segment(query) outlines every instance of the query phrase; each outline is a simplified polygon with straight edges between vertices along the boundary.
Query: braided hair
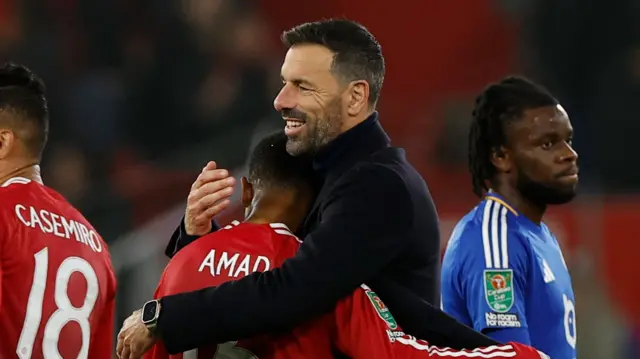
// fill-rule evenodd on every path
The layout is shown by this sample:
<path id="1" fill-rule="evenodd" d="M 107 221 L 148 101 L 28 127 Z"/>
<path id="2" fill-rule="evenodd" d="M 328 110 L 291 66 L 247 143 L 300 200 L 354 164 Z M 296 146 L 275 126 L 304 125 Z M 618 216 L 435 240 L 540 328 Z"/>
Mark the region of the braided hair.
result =
<path id="1" fill-rule="evenodd" d="M 496 173 L 496 169 L 491 160 L 493 153 L 500 151 L 507 141 L 505 131 L 507 124 L 522 117 L 525 110 L 558 105 L 558 101 L 544 88 L 523 77 L 508 77 L 497 83 L 491 84 L 476 98 L 475 106 L 472 113 L 472 122 L 470 127 L 468 147 L 468 166 L 472 178 L 473 192 L 480 197 L 489 189 L 487 182 L 491 181 Z"/>

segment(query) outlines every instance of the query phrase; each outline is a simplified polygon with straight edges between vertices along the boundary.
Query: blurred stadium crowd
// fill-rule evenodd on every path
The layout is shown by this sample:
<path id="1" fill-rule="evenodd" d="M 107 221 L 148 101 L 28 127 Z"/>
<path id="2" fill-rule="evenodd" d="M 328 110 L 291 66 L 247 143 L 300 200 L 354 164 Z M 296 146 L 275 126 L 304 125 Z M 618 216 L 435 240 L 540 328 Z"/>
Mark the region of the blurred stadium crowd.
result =
<path id="1" fill-rule="evenodd" d="M 633 262 L 640 248 L 637 223 L 640 219 L 640 169 L 636 139 L 640 129 L 640 2 L 631 0 L 590 0 L 553 2 L 537 0 L 507 0 L 455 2 L 405 0 L 393 2 L 356 0 L 315 2 L 235 0 L 0 0 L 0 57 L 27 64 L 47 82 L 51 107 L 51 137 L 43 174 L 46 183 L 62 193 L 84 213 L 111 245 L 121 281 L 120 320 L 150 294 L 164 262 L 162 249 L 180 215 L 189 186 L 207 160 L 215 159 L 227 168 L 242 169 L 251 141 L 260 133 L 283 126 L 271 103 L 280 86 L 279 67 L 283 52 L 278 41 L 279 32 L 295 24 L 324 17 L 345 16 L 365 24 L 382 43 L 389 71 L 380 108 L 384 125 L 396 145 L 406 148 L 410 159 L 428 182 L 441 215 L 444 245 L 454 222 L 475 202 L 466 170 L 466 135 L 474 97 L 486 83 L 513 72 L 523 73 L 548 86 L 565 106 L 577 131 L 575 146 L 580 153 L 582 196 L 574 205 L 552 212 L 551 221 L 564 245 L 575 284 L 582 358 L 640 358 L 640 286 L 638 266 Z"/>

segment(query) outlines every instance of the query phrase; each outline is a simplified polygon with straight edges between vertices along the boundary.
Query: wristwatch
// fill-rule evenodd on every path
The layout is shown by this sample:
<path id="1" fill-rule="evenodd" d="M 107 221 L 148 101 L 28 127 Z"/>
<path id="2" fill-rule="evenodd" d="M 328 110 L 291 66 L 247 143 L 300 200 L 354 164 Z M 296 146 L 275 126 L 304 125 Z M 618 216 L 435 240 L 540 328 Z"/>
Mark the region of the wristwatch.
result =
<path id="1" fill-rule="evenodd" d="M 157 322 L 160 314 L 161 308 L 161 304 L 159 300 L 152 300 L 147 302 L 146 302 L 142 308 L 142 313 L 141 318 L 142 322 L 152 334 L 155 334 L 155 330 L 157 326 Z"/>

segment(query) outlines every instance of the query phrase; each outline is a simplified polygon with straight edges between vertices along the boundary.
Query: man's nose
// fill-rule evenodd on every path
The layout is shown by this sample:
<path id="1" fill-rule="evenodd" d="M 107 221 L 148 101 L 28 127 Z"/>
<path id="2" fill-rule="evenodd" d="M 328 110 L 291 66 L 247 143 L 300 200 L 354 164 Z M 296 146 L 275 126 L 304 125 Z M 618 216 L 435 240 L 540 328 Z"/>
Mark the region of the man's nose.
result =
<path id="1" fill-rule="evenodd" d="M 277 111 L 281 111 L 288 108 L 295 108 L 297 105 L 296 101 L 295 90 L 294 91 L 288 83 L 280 91 L 274 100 L 274 107 Z"/>
<path id="2" fill-rule="evenodd" d="M 573 162 L 577 161 L 578 157 L 579 157 L 578 154 L 569 143 L 565 143 L 565 148 L 562 154 L 562 158 L 560 159 L 564 162 L 565 161 Z"/>

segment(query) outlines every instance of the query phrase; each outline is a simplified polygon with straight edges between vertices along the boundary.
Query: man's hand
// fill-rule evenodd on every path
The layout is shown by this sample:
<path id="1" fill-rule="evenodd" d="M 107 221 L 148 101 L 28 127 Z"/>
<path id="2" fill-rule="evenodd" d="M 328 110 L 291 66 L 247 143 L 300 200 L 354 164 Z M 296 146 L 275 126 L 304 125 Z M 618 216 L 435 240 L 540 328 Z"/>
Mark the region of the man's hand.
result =
<path id="1" fill-rule="evenodd" d="M 141 320 L 141 317 L 140 317 L 142 309 L 137 309 L 139 310 L 136 310 L 124 321 L 123 326 L 120 332 L 121 332 L 127 329 L 135 324 L 136 322 Z"/>
<path id="2" fill-rule="evenodd" d="M 120 359 L 139 359 L 156 343 L 158 339 L 152 335 L 152 334 L 142 322 L 141 317 L 141 310 L 137 310 L 129 317 L 124 321 L 123 326 L 118 335 L 117 346 L 117 357 Z"/>
<path id="3" fill-rule="evenodd" d="M 186 233 L 193 236 L 201 236 L 209 233 L 212 228 L 211 220 L 229 206 L 230 202 L 229 198 L 233 192 L 235 183 L 235 179 L 229 175 L 228 171 L 224 169 L 217 169 L 216 162 L 208 162 L 192 186 L 188 198 L 184 221 Z"/>

